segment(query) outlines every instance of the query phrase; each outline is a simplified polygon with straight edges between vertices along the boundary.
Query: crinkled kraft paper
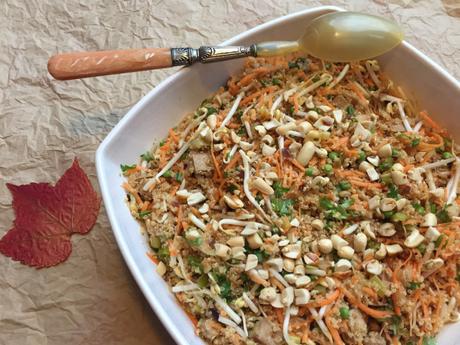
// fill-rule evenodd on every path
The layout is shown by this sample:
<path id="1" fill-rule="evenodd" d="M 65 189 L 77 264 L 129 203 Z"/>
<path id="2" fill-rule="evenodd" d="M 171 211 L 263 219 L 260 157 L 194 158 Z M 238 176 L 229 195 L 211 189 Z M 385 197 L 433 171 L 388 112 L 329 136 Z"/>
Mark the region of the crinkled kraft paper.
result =
<path id="1" fill-rule="evenodd" d="M 11 197 L 5 186 L 7 182 L 18 184 L 43 181 L 55 182 L 76 156 L 96 187 L 94 159 L 96 147 L 132 105 L 174 70 L 145 72 L 65 82 L 52 80 L 46 70 L 47 60 L 53 53 L 66 51 L 146 47 L 193 46 L 217 43 L 268 20 L 309 7 L 331 4 L 354 10 L 368 12 L 393 18 L 403 26 L 407 40 L 447 69 L 458 79 L 460 75 L 460 8 L 458 0 L 433 1 L 423 0 L 325 1 L 223 0 L 214 2 L 185 0 L 116 0 L 112 1 L 72 0 L 49 0 L 31 1 L 1 0 L 0 8 L 0 237 L 10 228 L 14 217 L 11 206 Z M 0 344 L 16 345 L 109 344 L 169 344 L 173 342 L 143 297 L 125 266 L 113 237 L 105 212 L 101 210 L 97 223 L 88 236 L 72 236 L 73 251 L 68 261 L 53 268 L 38 270 L 27 267 L 0 255 Z"/>

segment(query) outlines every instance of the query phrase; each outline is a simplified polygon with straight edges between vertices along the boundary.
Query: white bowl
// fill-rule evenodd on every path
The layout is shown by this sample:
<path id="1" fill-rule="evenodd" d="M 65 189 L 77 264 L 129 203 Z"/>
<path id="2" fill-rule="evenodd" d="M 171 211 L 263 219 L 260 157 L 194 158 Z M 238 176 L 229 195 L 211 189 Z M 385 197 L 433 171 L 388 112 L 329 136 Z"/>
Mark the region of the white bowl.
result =
<path id="1" fill-rule="evenodd" d="M 151 306 L 178 344 L 204 344 L 195 334 L 192 324 L 177 303 L 164 282 L 156 273 L 153 264 L 146 256 L 148 249 L 145 238 L 139 230 L 139 225 L 132 217 L 125 203 L 125 194 L 121 186 L 123 179 L 120 173 L 120 164 L 136 162 L 141 154 L 151 147 L 153 141 L 158 140 L 167 135 L 168 129 L 176 125 L 186 113 L 193 111 L 203 99 L 223 85 L 230 75 L 241 69 L 243 62 L 235 60 L 216 64 L 198 65 L 183 69 L 164 81 L 144 97 L 129 111 L 104 140 L 98 149 L 96 155 L 97 172 L 104 203 L 119 247 L 130 270 Z M 384 71 L 419 101 L 421 108 L 425 109 L 449 129 L 456 136 L 460 125 L 455 116 L 460 108 L 460 84 L 440 67 L 405 41 L 401 46 L 380 58 Z M 245 32 L 223 43 L 223 45 L 244 44 L 272 40 L 295 40 L 309 21 L 322 14 L 341 10 L 340 8 L 326 6 L 307 10 L 282 17 Z M 460 337 L 460 324 L 447 327 L 439 339 L 439 345 L 458 345 Z"/>

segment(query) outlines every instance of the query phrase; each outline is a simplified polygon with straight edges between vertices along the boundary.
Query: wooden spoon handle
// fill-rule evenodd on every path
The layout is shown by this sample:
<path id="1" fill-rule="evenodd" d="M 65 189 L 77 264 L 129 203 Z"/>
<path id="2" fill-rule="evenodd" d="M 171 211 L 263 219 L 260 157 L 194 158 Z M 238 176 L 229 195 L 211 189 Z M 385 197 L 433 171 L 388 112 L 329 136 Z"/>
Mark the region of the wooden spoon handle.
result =
<path id="1" fill-rule="evenodd" d="M 115 50 L 111 51 L 80 52 L 60 54 L 55 55 L 48 60 L 48 70 L 55 79 L 62 80 L 66 80 L 131 72 L 172 67 L 171 48 L 147 48 L 145 49 Z"/>

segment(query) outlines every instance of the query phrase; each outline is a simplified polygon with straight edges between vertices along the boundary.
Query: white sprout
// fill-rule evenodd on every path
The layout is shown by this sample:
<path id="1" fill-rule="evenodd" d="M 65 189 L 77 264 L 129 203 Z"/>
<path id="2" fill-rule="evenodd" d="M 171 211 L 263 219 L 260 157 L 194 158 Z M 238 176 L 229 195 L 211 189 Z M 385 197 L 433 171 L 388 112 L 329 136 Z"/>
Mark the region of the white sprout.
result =
<path id="1" fill-rule="evenodd" d="M 292 345 L 292 342 L 290 341 L 289 332 L 290 313 L 290 307 L 287 307 L 285 310 L 285 314 L 283 322 L 283 337 L 285 341 L 288 345 Z"/>
<path id="2" fill-rule="evenodd" d="M 190 131 L 191 130 L 200 124 L 205 117 L 207 115 L 202 115 L 195 119 L 186 127 L 181 136 L 181 138 L 179 142 L 179 149 L 184 144 L 185 140 L 185 139 Z"/>
<path id="3" fill-rule="evenodd" d="M 221 323 L 234 329 L 242 338 L 246 338 L 247 337 L 243 329 L 242 329 L 233 321 L 220 315 L 219 316 L 218 321 Z M 239 317 L 238 314 L 237 316 Z"/>
<path id="4" fill-rule="evenodd" d="M 253 139 L 253 137 L 251 127 L 248 121 L 244 121 L 244 125 L 249 138 L 252 139 Z"/>
<path id="5" fill-rule="evenodd" d="M 314 308 L 310 307 L 308 307 L 308 309 L 312 315 L 318 325 L 320 329 L 332 344 L 332 337 L 327 327 L 324 322 L 320 317 L 320 316 Z"/>
<path id="6" fill-rule="evenodd" d="M 250 225 L 256 228 L 256 229 L 260 229 L 269 230 L 270 228 L 271 227 L 264 224 L 252 221 L 246 221 L 235 219 L 228 218 L 224 218 L 219 221 L 218 224 L 219 229 L 223 231 L 224 230 L 223 225 L 230 225 L 243 226 Z"/>
<path id="7" fill-rule="evenodd" d="M 321 78 L 321 79 L 299 92 L 298 97 L 300 97 L 313 91 L 317 88 L 324 84 L 328 82 L 332 79 L 332 76 L 328 75 L 326 75 Z"/>
<path id="8" fill-rule="evenodd" d="M 235 144 L 227 155 L 224 157 L 223 162 L 226 164 L 228 164 L 231 160 L 233 157 L 235 153 L 238 148 L 238 146 L 239 145 Z"/>
<path id="9" fill-rule="evenodd" d="M 291 286 L 289 284 L 282 275 L 275 270 L 276 269 L 270 268 L 269 271 L 272 276 L 280 282 L 286 287 L 287 287 Z"/>
<path id="10" fill-rule="evenodd" d="M 418 133 L 420 130 L 423 124 L 423 123 L 424 122 L 420 121 L 414 126 L 413 131 L 413 132 Z"/>
<path id="11" fill-rule="evenodd" d="M 191 145 L 192 141 L 199 135 L 199 133 L 206 125 L 205 123 L 201 123 L 197 130 L 196 131 L 192 136 L 180 149 L 173 157 L 163 168 L 156 176 L 152 178 L 147 181 L 143 188 L 144 191 L 148 191 L 153 185 L 159 181 L 158 179 L 176 163 L 188 149 Z"/>
<path id="12" fill-rule="evenodd" d="M 244 334 L 245 334 L 247 338 L 248 336 L 248 331 L 247 329 L 246 318 L 244 313 L 241 309 L 240 311 L 240 315 L 242 319 L 243 324 L 243 328 Z"/>
<path id="13" fill-rule="evenodd" d="M 190 221 L 196 226 L 202 230 L 204 231 L 206 230 L 206 226 L 204 222 L 193 214 L 194 213 L 190 213 L 189 216 Z"/>
<path id="14" fill-rule="evenodd" d="M 349 226 L 343 230 L 343 234 L 345 235 L 349 235 L 353 233 L 359 226 L 359 224 L 352 224 L 354 225 Z"/>
<path id="15" fill-rule="evenodd" d="M 374 71 L 369 61 L 366 61 L 365 64 L 365 66 L 369 74 L 369 75 L 378 88 L 380 88 L 380 81 Z"/>
<path id="16" fill-rule="evenodd" d="M 433 175 L 432 174 L 431 170 L 426 170 L 425 173 L 428 186 L 430 191 L 434 191 L 437 188 L 435 184 Z"/>
<path id="17" fill-rule="evenodd" d="M 453 157 L 451 158 L 440 160 L 439 161 L 427 164 L 421 166 L 421 168 L 425 170 L 425 171 L 439 167 L 447 165 L 456 160 L 456 159 L 457 158 Z"/>
<path id="18" fill-rule="evenodd" d="M 173 287 L 171 289 L 173 293 L 177 293 L 190 291 L 200 289 L 200 288 L 197 284 L 193 283 L 188 283 L 190 284 L 178 284 Z"/>
<path id="19" fill-rule="evenodd" d="M 242 150 L 238 150 L 241 156 L 243 161 L 244 173 L 243 185 L 243 189 L 247 198 L 264 217 L 265 218 L 270 222 L 271 222 L 271 220 L 267 214 L 264 211 L 255 199 L 253 195 L 251 193 L 249 189 L 250 169 L 249 158 Z"/>
<path id="20" fill-rule="evenodd" d="M 406 115 L 404 109 L 403 103 L 398 101 L 398 102 L 395 103 L 398 105 L 399 112 L 404 126 L 407 132 L 412 132 L 413 130 L 409 123 Z"/>
<path id="21" fill-rule="evenodd" d="M 386 94 L 381 94 L 380 96 L 380 100 L 383 101 L 396 102 L 404 103 L 405 101 L 403 99 L 393 96 Z"/>
<path id="22" fill-rule="evenodd" d="M 240 93 L 237 97 L 235 101 L 232 106 L 227 115 L 222 122 L 219 128 L 220 129 L 226 126 L 229 122 L 233 116 L 235 114 L 239 104 L 241 102 L 243 95 L 243 93 Z"/>
<path id="23" fill-rule="evenodd" d="M 245 302 L 251 311 L 257 314 L 259 313 L 259 310 L 252 300 L 249 297 L 246 293 L 247 292 L 243 292 L 242 297 Z"/>
<path id="24" fill-rule="evenodd" d="M 460 178 L 460 160 L 457 158 L 455 165 L 455 170 L 456 168 L 455 174 L 451 180 L 452 182 L 450 186 L 450 189 L 448 189 L 448 195 L 447 204 L 452 204 L 456 198 L 457 196 L 457 189 Z"/>
<path id="25" fill-rule="evenodd" d="M 273 116 L 277 108 L 278 108 L 281 103 L 283 99 L 283 95 L 279 95 L 277 99 L 274 101 L 272 106 L 270 110 L 270 115 Z"/>
<path id="26" fill-rule="evenodd" d="M 349 69 L 350 65 L 348 64 L 344 66 L 344 67 L 337 77 L 328 87 L 330 89 L 331 89 L 339 83 L 345 76 Z"/>

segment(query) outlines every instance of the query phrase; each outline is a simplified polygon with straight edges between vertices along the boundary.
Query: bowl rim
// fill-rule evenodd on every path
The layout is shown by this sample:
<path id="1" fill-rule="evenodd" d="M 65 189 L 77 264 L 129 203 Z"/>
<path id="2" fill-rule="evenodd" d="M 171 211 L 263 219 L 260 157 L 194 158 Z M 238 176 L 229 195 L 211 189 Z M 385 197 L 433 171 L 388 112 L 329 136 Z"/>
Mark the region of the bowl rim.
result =
<path id="1" fill-rule="evenodd" d="M 171 336 L 178 344 L 185 345 L 190 344 L 180 330 L 179 325 L 169 316 L 162 303 L 152 291 L 152 289 L 143 277 L 142 273 L 137 263 L 134 259 L 128 246 L 121 236 L 122 230 L 117 222 L 115 213 L 113 209 L 112 201 L 108 192 L 109 188 L 104 167 L 106 150 L 111 143 L 113 138 L 128 125 L 131 120 L 145 104 L 149 100 L 168 87 L 178 78 L 183 74 L 188 72 L 188 69 L 183 68 L 162 81 L 138 101 L 123 117 L 108 134 L 97 148 L 95 156 L 97 176 L 106 212 L 119 249 L 127 266 L 147 301 Z M 326 11 L 345 11 L 345 9 L 335 6 L 317 6 L 282 16 L 258 25 L 231 38 L 220 44 L 224 46 L 234 44 L 238 41 L 242 40 L 253 34 L 266 29 L 276 24 L 308 14 Z M 460 89 L 460 83 L 442 67 L 437 63 L 414 47 L 409 43 L 403 40 L 402 45 L 418 58 L 422 60 L 433 68 L 445 78 L 455 88 Z"/>

